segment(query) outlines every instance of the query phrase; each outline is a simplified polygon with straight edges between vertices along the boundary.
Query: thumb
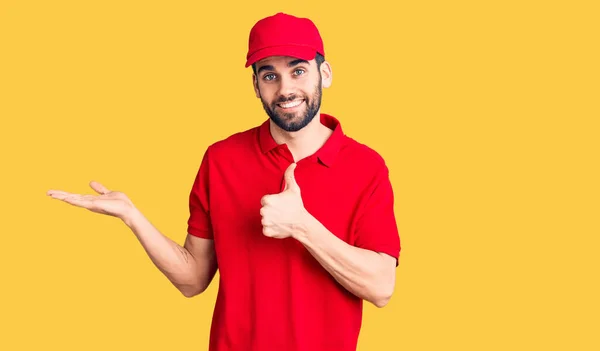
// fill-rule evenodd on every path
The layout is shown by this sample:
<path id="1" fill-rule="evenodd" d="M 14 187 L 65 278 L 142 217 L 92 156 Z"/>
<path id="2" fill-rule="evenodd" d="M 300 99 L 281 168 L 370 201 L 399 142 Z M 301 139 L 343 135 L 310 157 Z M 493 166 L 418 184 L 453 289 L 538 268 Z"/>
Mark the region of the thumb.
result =
<path id="1" fill-rule="evenodd" d="M 110 192 L 106 187 L 99 183 L 95 181 L 91 181 L 90 183 L 90 187 L 100 194 L 106 194 Z"/>
<path id="2" fill-rule="evenodd" d="M 285 181 L 285 190 L 292 190 L 297 192 L 301 191 L 300 190 L 299 186 L 296 181 L 294 172 L 297 165 L 296 163 L 292 163 L 286 170 L 284 175 Z"/>

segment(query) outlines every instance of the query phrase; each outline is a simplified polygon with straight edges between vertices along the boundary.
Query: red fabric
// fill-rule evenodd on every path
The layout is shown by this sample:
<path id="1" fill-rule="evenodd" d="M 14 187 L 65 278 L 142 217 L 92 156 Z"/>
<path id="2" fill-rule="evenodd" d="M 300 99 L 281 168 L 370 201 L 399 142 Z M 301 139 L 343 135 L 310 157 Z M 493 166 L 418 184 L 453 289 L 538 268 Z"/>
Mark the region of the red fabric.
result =
<path id="1" fill-rule="evenodd" d="M 269 238 L 262 234 L 260 210 L 262 195 L 282 192 L 284 184 L 283 173 L 293 160 L 287 145 L 277 145 L 270 134 L 268 120 L 261 125 L 212 144 L 205 153 L 190 194 L 190 212 L 188 232 L 198 237 L 214 239 L 220 275 L 219 287 L 211 330 L 210 351 L 241 350 L 282 351 L 356 350 L 362 317 L 362 301 L 341 286 L 298 241 L 292 238 L 284 239 Z M 385 162 L 376 152 L 345 135 L 338 120 L 329 115 L 321 114 L 321 122 L 335 131 L 322 148 L 312 156 L 299 161 L 295 173 L 306 209 L 336 236 L 353 245 L 399 257 L 400 241 L 393 210 L 393 194 Z"/>
<path id="2" fill-rule="evenodd" d="M 308 60 L 314 59 L 317 52 L 325 56 L 323 41 L 317 28 L 310 19 L 297 17 L 279 12 L 274 15 L 259 20 L 252 28 L 249 35 L 248 48 L 245 67 L 252 65 L 253 63 L 269 56 L 290 56 Z"/>

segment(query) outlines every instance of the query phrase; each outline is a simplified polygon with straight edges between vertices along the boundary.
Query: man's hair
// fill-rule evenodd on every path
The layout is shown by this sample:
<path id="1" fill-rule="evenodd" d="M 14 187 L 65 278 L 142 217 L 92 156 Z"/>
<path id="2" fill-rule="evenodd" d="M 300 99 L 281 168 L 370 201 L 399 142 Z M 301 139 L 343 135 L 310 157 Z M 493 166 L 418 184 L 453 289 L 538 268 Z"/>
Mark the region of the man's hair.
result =
<path id="1" fill-rule="evenodd" d="M 315 57 L 316 65 L 317 63 L 317 68 L 320 68 L 321 65 L 324 61 L 324 56 L 319 53 L 317 53 Z M 254 63 L 253 62 L 252 67 L 254 74 L 258 73 L 257 72 L 256 67 L 256 63 Z"/>

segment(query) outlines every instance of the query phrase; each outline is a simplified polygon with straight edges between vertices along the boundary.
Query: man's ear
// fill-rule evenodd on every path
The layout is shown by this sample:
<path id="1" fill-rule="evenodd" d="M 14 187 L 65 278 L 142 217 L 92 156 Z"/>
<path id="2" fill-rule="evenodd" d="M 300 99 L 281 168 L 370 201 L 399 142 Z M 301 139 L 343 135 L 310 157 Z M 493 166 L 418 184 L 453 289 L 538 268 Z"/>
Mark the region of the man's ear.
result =
<path id="1" fill-rule="evenodd" d="M 257 78 L 255 74 L 252 75 L 253 85 L 253 89 L 254 87 L 255 94 L 257 98 L 260 98 L 260 93 L 258 87 L 258 83 Z"/>
<path id="2" fill-rule="evenodd" d="M 325 61 L 321 64 L 320 69 L 322 80 L 322 85 L 324 88 L 328 88 L 331 86 L 332 82 L 332 72 L 331 65 L 326 61 Z"/>

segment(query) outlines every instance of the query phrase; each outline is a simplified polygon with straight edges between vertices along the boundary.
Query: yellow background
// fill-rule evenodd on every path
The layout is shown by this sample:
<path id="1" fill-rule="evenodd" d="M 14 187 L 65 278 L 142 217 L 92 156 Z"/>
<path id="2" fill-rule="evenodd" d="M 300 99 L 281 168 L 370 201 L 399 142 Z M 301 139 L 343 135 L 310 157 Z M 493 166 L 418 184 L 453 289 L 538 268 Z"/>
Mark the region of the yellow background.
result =
<path id="1" fill-rule="evenodd" d="M 217 282 L 203 295 L 186 300 L 153 265 L 129 229 L 119 221 L 53 200 L 44 195 L 49 188 L 92 194 L 87 182 L 97 179 L 111 189 L 124 191 L 163 233 L 182 244 L 185 237 L 188 193 L 204 150 L 212 142 L 261 123 L 267 118 L 251 87 L 251 69 L 244 68 L 248 32 L 256 20 L 279 11 L 312 18 L 321 30 L 334 75 L 332 88 L 324 91 L 323 111 L 338 116 L 348 134 L 380 152 L 387 160 L 396 194 L 396 210 L 403 247 L 396 290 L 391 302 L 383 310 L 367 305 L 358 350 L 600 350 L 598 286 L 599 202 L 599 12 L 593 1 L 435 1 L 340 3 L 317 1 L 203 2 L 197 1 L 0 1 L 1 237 L 0 350 L 206 350 Z"/>

